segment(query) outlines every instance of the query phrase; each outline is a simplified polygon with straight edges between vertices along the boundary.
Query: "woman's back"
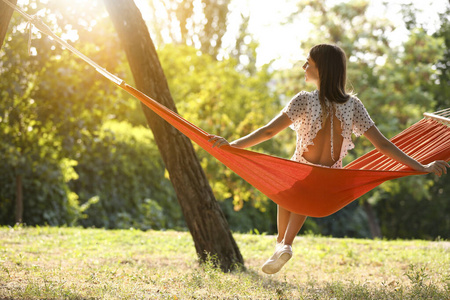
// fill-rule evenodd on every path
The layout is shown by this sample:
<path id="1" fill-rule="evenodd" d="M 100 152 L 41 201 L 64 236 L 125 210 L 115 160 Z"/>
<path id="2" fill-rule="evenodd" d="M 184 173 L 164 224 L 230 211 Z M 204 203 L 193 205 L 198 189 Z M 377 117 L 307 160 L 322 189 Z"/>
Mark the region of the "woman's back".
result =
<path id="1" fill-rule="evenodd" d="M 308 162 L 325 166 L 332 166 L 339 160 L 341 152 L 343 141 L 341 123 L 334 113 L 328 116 L 322 125 L 322 129 L 318 130 L 316 137 L 312 140 L 313 144 L 308 146 L 306 151 L 303 154 L 303 156 Z M 331 122 L 331 116 L 333 117 Z"/>
<path id="2" fill-rule="evenodd" d="M 352 140 L 352 132 L 358 137 L 374 124 L 360 100 L 356 96 L 352 96 L 344 103 L 327 103 L 326 109 L 322 109 L 319 99 L 319 93 L 317 90 L 313 92 L 307 92 L 303 91 L 294 96 L 282 111 L 287 115 L 292 122 L 290 127 L 297 132 L 297 144 L 292 160 L 307 163 L 317 164 L 334 168 L 338 168 L 342 167 L 342 161 L 348 151 L 354 147 Z"/>

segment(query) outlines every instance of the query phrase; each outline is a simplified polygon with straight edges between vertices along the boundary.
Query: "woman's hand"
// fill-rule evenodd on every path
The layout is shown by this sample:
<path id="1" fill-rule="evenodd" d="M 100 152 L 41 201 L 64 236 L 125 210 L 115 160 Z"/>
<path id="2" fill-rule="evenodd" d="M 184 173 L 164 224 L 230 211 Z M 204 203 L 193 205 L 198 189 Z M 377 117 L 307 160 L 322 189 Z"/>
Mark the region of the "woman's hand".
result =
<path id="1" fill-rule="evenodd" d="M 447 174 L 447 168 L 450 167 L 450 165 L 446 162 L 442 160 L 439 160 L 423 166 L 423 170 L 424 172 L 433 173 L 438 176 L 440 177 L 443 174 Z"/>
<path id="2" fill-rule="evenodd" d="M 224 138 L 219 136 L 213 135 L 209 135 L 210 139 L 208 141 L 212 143 L 212 147 L 221 147 L 226 145 L 230 146 L 230 143 Z"/>
<path id="3" fill-rule="evenodd" d="M 420 163 L 414 159 L 410 157 L 402 151 L 390 141 L 380 132 L 376 126 L 371 126 L 364 134 L 377 149 L 383 154 L 417 171 L 430 173 L 434 173 L 435 175 L 440 176 L 443 174 L 447 174 L 447 168 L 450 167 L 446 161 L 440 160 L 435 161 L 426 165 Z"/>

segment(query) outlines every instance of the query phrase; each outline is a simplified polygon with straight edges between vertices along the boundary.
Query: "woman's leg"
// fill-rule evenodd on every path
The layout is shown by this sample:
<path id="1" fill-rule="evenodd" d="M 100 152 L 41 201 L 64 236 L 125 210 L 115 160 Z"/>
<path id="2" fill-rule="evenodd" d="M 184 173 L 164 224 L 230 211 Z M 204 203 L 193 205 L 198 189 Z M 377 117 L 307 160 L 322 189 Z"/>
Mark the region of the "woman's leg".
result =
<path id="1" fill-rule="evenodd" d="M 279 206 L 278 205 L 277 216 L 277 224 L 278 228 L 277 245 L 274 254 L 266 261 L 262 267 L 262 271 L 268 274 L 273 274 L 279 271 L 284 265 L 292 256 L 292 242 L 304 223 L 307 217 L 302 215 L 295 214 Z"/>
<path id="2" fill-rule="evenodd" d="M 294 239 L 297 235 L 306 220 L 307 216 L 302 215 L 293 213 L 290 213 L 290 216 L 287 227 L 284 234 L 284 244 L 287 245 L 292 245 Z"/>
<path id="3" fill-rule="evenodd" d="M 277 210 L 277 224 L 278 230 L 277 243 L 281 243 L 284 239 L 284 244 L 292 245 L 293 241 L 295 237 L 298 233 L 303 225 L 307 217 L 306 216 L 293 213 L 285 209 L 278 205 Z"/>
<path id="4" fill-rule="evenodd" d="M 285 236 L 286 230 L 288 226 L 290 218 L 291 212 L 285 209 L 278 205 L 277 208 L 277 231 L 278 229 L 277 243 L 281 243 L 283 240 Z"/>

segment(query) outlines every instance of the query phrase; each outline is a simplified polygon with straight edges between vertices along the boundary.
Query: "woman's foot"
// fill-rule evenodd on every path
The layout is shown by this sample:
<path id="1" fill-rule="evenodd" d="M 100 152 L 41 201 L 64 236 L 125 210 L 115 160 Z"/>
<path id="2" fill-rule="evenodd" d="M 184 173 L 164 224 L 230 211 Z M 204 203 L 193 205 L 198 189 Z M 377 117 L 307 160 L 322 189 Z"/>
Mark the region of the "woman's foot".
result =
<path id="1" fill-rule="evenodd" d="M 277 240 L 275 250 L 276 251 L 283 246 L 284 246 L 284 242 L 283 241 L 279 242 Z"/>
<path id="2" fill-rule="evenodd" d="M 277 273 L 292 256 L 292 254 L 293 254 L 291 245 L 285 245 L 281 244 L 281 245 L 277 244 L 276 250 L 272 257 L 267 260 L 262 267 L 262 271 L 267 274 L 272 274 Z"/>

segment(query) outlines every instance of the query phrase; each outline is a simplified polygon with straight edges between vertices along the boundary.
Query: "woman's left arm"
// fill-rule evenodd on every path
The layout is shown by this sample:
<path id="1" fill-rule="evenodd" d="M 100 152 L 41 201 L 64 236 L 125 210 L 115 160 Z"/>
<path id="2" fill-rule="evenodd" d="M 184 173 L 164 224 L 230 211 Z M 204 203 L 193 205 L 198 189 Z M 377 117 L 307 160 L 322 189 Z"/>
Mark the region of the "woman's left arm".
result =
<path id="1" fill-rule="evenodd" d="M 233 146 L 239 148 L 245 148 L 253 146 L 267 140 L 271 138 L 292 124 L 292 122 L 288 116 L 284 113 L 280 113 L 266 125 L 256 130 L 249 134 L 230 143 L 224 138 L 219 136 L 211 135 L 209 141 L 213 143 L 213 147 L 220 147 L 226 145 Z"/>
<path id="2" fill-rule="evenodd" d="M 396 146 L 381 133 L 375 125 L 367 130 L 364 134 L 369 140 L 380 152 L 389 157 L 401 163 L 410 167 L 415 170 L 423 172 L 433 173 L 439 176 L 447 173 L 447 167 L 449 167 L 448 163 L 442 160 L 435 161 L 427 165 L 423 165 L 414 159 L 409 156 L 401 150 Z"/>

